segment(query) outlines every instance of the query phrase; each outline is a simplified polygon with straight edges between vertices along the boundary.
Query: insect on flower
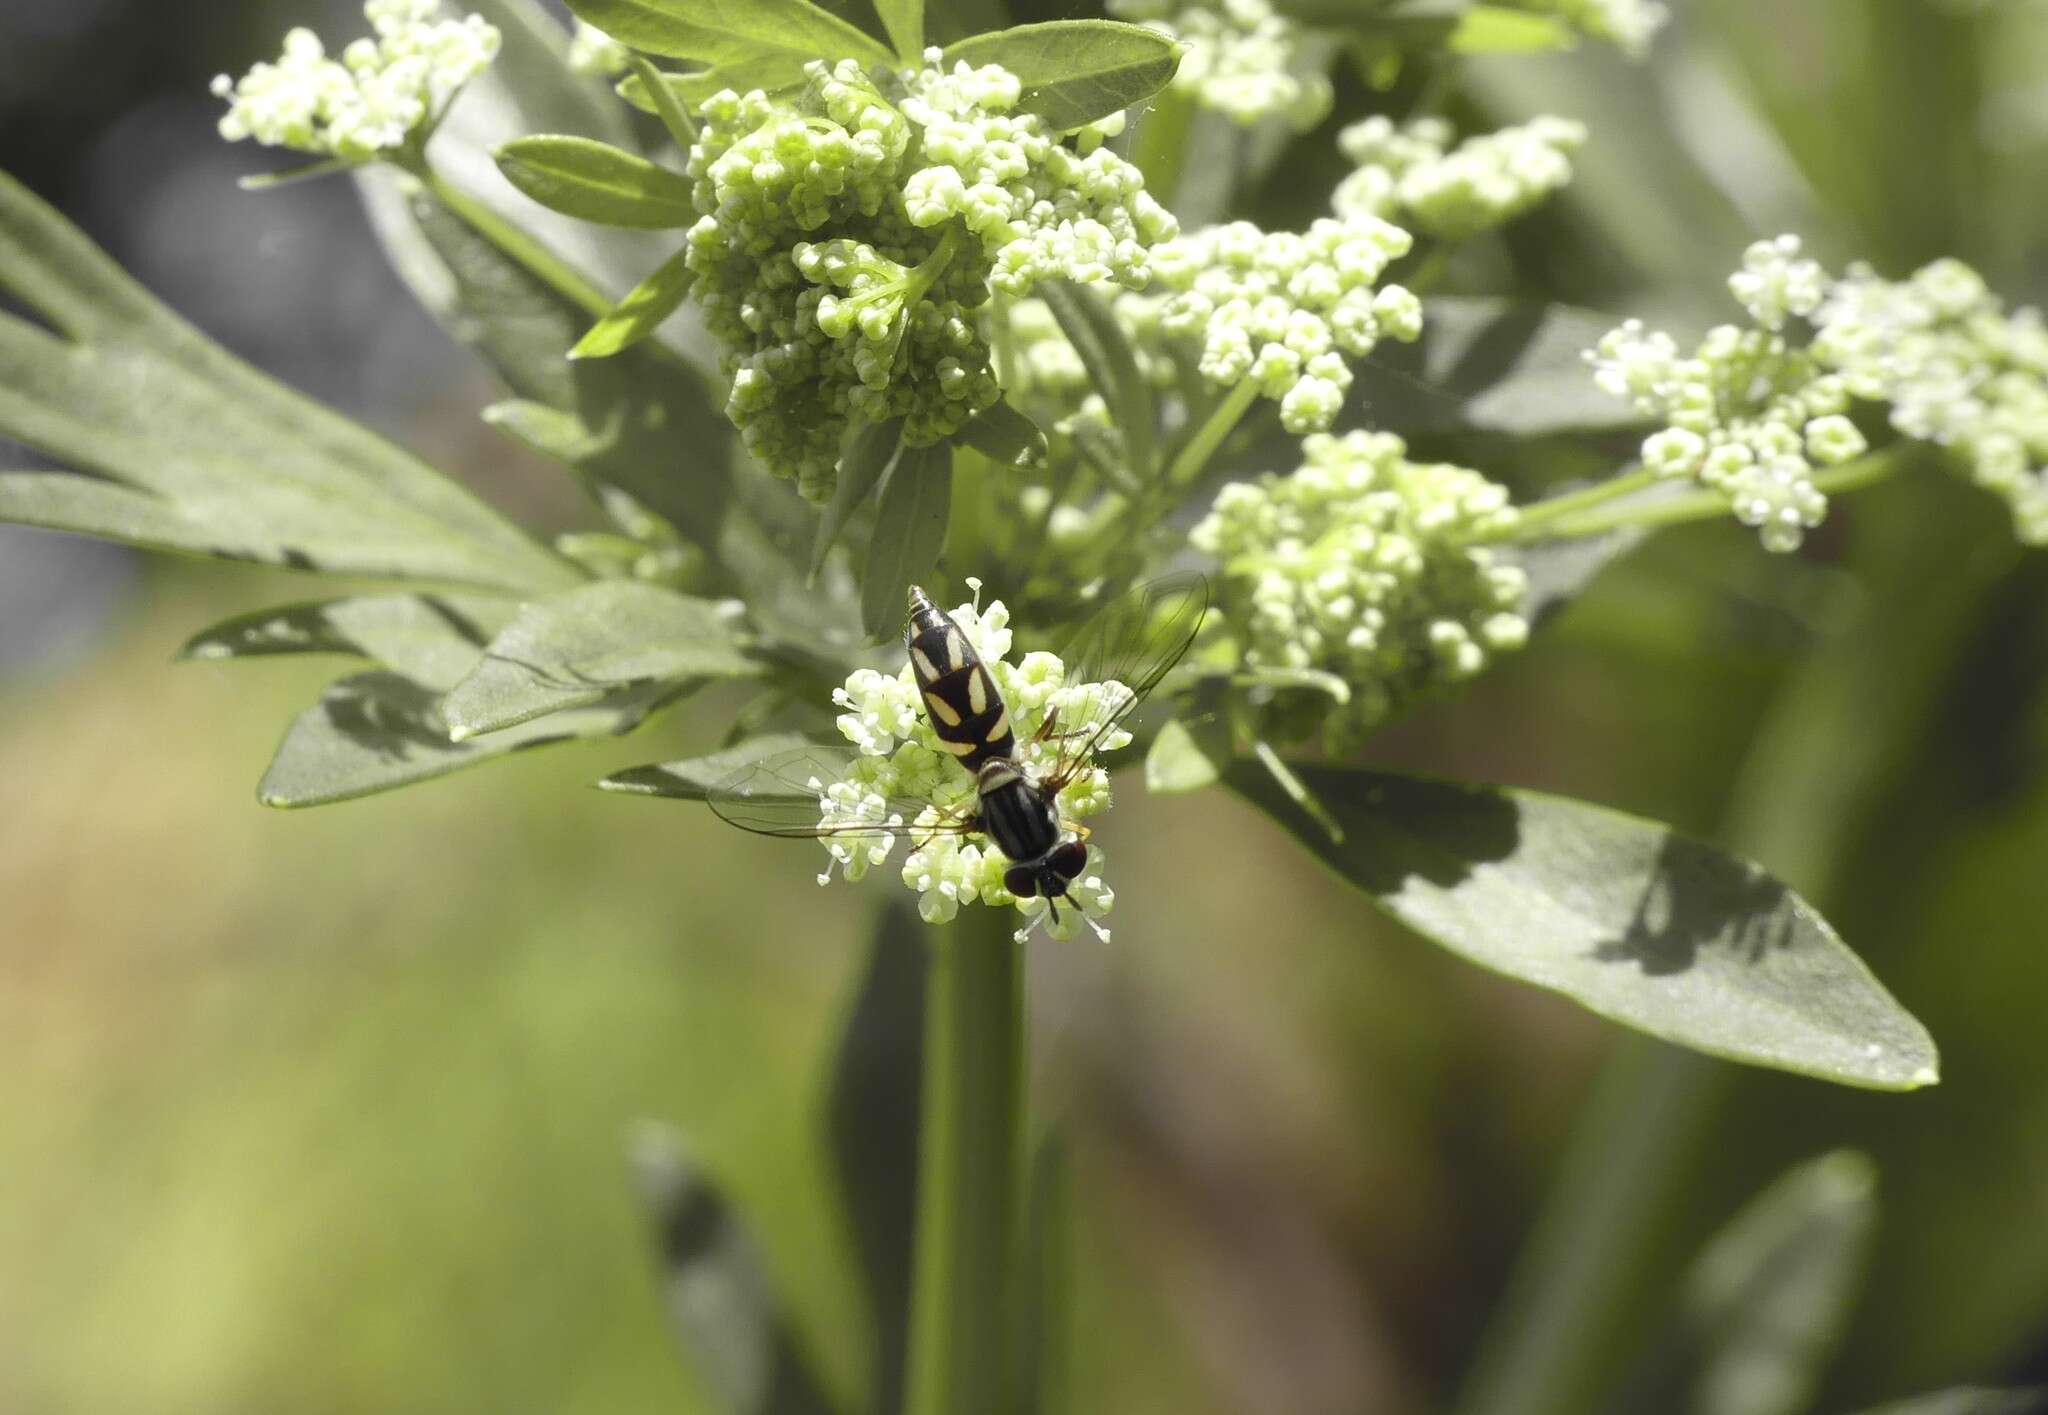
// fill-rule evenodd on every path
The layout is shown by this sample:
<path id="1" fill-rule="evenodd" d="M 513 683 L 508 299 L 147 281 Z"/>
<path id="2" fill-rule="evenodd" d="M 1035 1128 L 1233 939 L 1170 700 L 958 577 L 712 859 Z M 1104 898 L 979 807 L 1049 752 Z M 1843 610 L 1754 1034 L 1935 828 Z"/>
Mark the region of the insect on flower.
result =
<path id="1" fill-rule="evenodd" d="M 962 606 L 967 628 L 918 586 L 909 590 L 906 672 L 891 677 L 865 671 L 850 680 L 882 725 L 869 729 L 857 712 L 841 720 L 855 746 L 806 746 L 742 767 L 708 797 L 720 818 L 757 834 L 821 840 L 850 880 L 885 859 L 900 835 L 914 843 L 905 881 L 926 892 L 935 883 L 919 864 L 947 837 L 973 837 L 984 845 L 951 847 L 943 895 L 927 894 L 927 919 L 949 918 L 958 903 L 1044 901 L 1043 913 L 1058 928 L 1062 900 L 1103 938 L 1082 885 L 1101 892 L 1100 879 L 1081 879 L 1092 855 L 1079 816 L 1107 805 L 1106 780 L 1096 755 L 1130 740 L 1122 725 L 1188 650 L 1208 608 L 1207 582 L 1194 575 L 1152 582 L 1108 603 L 1057 654 L 1029 654 L 1021 666 L 999 661 L 1009 643 L 1003 606 Z M 857 704 L 850 690 L 839 695 L 842 704 Z"/>

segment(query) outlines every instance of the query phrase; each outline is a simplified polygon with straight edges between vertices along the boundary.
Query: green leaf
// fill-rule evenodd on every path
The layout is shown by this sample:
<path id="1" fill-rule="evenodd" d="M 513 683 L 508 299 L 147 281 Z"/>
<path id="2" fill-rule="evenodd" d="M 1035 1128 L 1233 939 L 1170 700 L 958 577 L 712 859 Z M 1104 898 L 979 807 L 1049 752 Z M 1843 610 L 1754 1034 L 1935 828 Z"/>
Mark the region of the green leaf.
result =
<path id="1" fill-rule="evenodd" d="M 1148 792 L 1165 795 L 1182 794 L 1206 788 L 1220 781 L 1233 756 L 1228 728 L 1219 716 L 1211 714 L 1191 723 L 1179 718 L 1167 722 L 1159 731 L 1145 756 L 1145 779 Z"/>
<path id="2" fill-rule="evenodd" d="M 870 1409 L 895 1412 L 903 1406 L 904 1357 L 907 1345 L 915 1211 L 914 1186 L 904 1178 L 917 1172 L 925 1013 L 927 931 L 913 906 L 901 895 L 881 909 L 863 978 L 842 1024 L 832 1066 L 827 1107 L 829 1141 L 840 1193 L 866 1286 L 873 1326 L 874 1384 Z"/>
<path id="3" fill-rule="evenodd" d="M 742 94 L 758 88 L 772 95 L 802 85 L 806 58 L 796 51 L 778 50 L 688 73 L 660 72 L 659 82 L 669 99 L 693 111 L 714 94 L 729 88 Z M 621 97 L 641 111 L 659 116 L 662 104 L 638 73 L 625 77 L 616 89 Z"/>
<path id="4" fill-rule="evenodd" d="M 636 53 L 628 55 L 632 76 L 651 101 L 654 111 L 677 148 L 686 154 L 692 149 L 700 132 L 694 113 L 662 80 L 661 72 L 643 56 Z"/>
<path id="5" fill-rule="evenodd" d="M 1344 415 L 1406 435 L 1478 431 L 1527 436 L 1643 427 L 1645 416 L 1595 385 L 1583 354 L 1618 322 L 1612 317 L 1578 307 L 1485 297 L 1443 296 L 1426 301 L 1423 338 L 1411 345 L 1384 343 L 1356 367 L 1357 377 Z"/>
<path id="6" fill-rule="evenodd" d="M 1047 455 L 1047 438 L 1032 420 L 1006 401 L 998 401 L 973 419 L 962 429 L 957 439 L 1001 466 L 1023 468 L 1043 465 Z"/>
<path id="7" fill-rule="evenodd" d="M 453 335 L 471 347 L 519 399 L 554 410 L 556 418 L 543 420 L 530 409 L 500 409 L 501 424 L 516 435 L 546 434 L 535 446 L 574 469 L 600 506 L 616 488 L 709 550 L 726 534 L 730 496 L 730 429 L 705 377 L 678 362 L 655 340 L 645 340 L 612 358 L 568 361 L 561 356 L 584 332 L 585 313 L 531 275 L 428 196 L 421 194 L 398 205 L 380 207 L 386 241 L 407 238 L 417 247 L 400 266 L 422 299 Z"/>
<path id="8" fill-rule="evenodd" d="M 604 358 L 619 353 L 650 334 L 678 309 L 694 283 L 694 276 L 687 266 L 687 248 L 679 251 L 632 290 L 568 351 L 571 359 Z"/>
<path id="9" fill-rule="evenodd" d="M 1709 1415 L 1797 1415 L 1808 1408 L 1826 1363 L 1837 1348 L 1861 1280 L 1877 1221 L 1876 1169 L 1866 1155 L 1843 1149 L 1794 1167 L 1748 1204 L 1706 1247 L 1686 1277 L 1682 1297 L 1696 1367 L 1689 1392 L 1674 1391 L 1671 1406 Z"/>
<path id="10" fill-rule="evenodd" d="M 622 294 L 671 252 L 674 238 L 663 233 L 598 225 L 541 208 L 511 185 L 499 170 L 493 154 L 503 143 L 535 133 L 574 134 L 639 152 L 640 131 L 603 78 L 574 72 L 566 62 L 571 36 L 544 0 L 464 0 L 463 8 L 478 12 L 498 28 L 503 40 L 496 60 L 469 84 L 432 133 L 430 158 L 437 175 L 512 224 L 607 296 Z M 402 260 L 408 241 L 394 236 L 386 217 L 395 210 L 402 227 L 411 226 L 393 169 L 371 167 L 357 177 L 379 232 L 395 260 Z M 707 341 L 690 351 L 708 372 L 715 372 L 715 357 Z"/>
<path id="11" fill-rule="evenodd" d="M 1918 1397 L 1867 1411 L 1862 1415 L 2048 1415 L 2048 1387 L 2003 1390 L 1969 1387 Z"/>
<path id="12" fill-rule="evenodd" d="M 943 51 L 947 66 L 963 60 L 973 65 L 998 64 L 1018 77 L 1023 86 L 1020 107 L 1043 118 L 1056 130 L 1072 130 L 1122 111 L 1157 93 L 1172 79 L 1179 62 L 1179 48 L 1160 32 L 1135 25 L 1096 19 L 1076 19 L 1023 25 L 962 40 Z"/>
<path id="13" fill-rule="evenodd" d="M 508 180 L 531 199 L 552 210 L 599 224 L 642 229 L 672 229 L 690 226 L 698 219 L 689 179 L 613 145 L 575 136 L 537 135 L 507 142 L 495 153 L 499 168 Z"/>
<path id="14" fill-rule="evenodd" d="M 1037 289 L 1080 356 L 1094 386 L 1107 403 L 1112 423 L 1122 436 L 1131 464 L 1130 471 L 1141 480 L 1149 479 L 1154 466 L 1155 415 L 1151 390 L 1138 366 L 1124 331 L 1109 306 L 1094 290 L 1061 279 L 1042 283 Z"/>
<path id="15" fill-rule="evenodd" d="M 1342 824 L 1342 844 L 1304 826 L 1284 793 L 1256 769 L 1239 765 L 1227 779 L 1334 871 L 1419 933 L 1482 966 L 1563 994 L 1609 1019 L 1707 1054 L 1875 1089 L 1910 1090 L 1938 1079 L 1932 1040 L 1802 898 L 1756 866 L 1654 823 L 1554 795 L 1331 767 L 1293 768 Z"/>
<path id="16" fill-rule="evenodd" d="M 1448 37 L 1448 46 L 1453 52 L 1465 54 L 1521 54 L 1569 49 L 1577 44 L 1577 35 L 1566 22 L 1555 16 L 1482 4 L 1465 11 Z"/>
<path id="17" fill-rule="evenodd" d="M 478 666 L 449 692 L 442 711 L 451 739 L 458 742 L 511 728 L 552 713 L 600 701 L 620 689 L 652 682 L 679 686 L 696 679 L 753 675 L 760 666 L 745 654 L 728 616 L 715 604 L 631 580 L 600 581 L 522 606 L 516 618 L 492 640 Z"/>
<path id="18" fill-rule="evenodd" d="M 895 461 L 882 490 L 862 584 L 862 620 L 869 637 L 880 640 L 894 634 L 904 620 L 908 587 L 926 578 L 936 564 L 944 543 L 951 509 L 951 449 L 942 444 L 930 448 L 904 449 Z"/>
<path id="19" fill-rule="evenodd" d="M 749 1227 L 671 1128 L 642 1122 L 629 1139 L 628 1153 L 636 1188 L 652 1228 L 672 1331 L 687 1362 L 718 1415 L 833 1415 L 831 1406 L 806 1370 L 788 1318 L 776 1298 L 762 1254 Z"/>
<path id="20" fill-rule="evenodd" d="M 860 424 L 850 436 L 842 454 L 832 497 L 821 514 L 810 564 L 810 576 L 814 580 L 822 568 L 828 554 L 850 518 L 870 497 L 899 454 L 902 419 Z"/>
<path id="21" fill-rule="evenodd" d="M 778 51 L 829 61 L 851 57 L 868 64 L 893 65 L 895 57 L 885 46 L 853 25 L 804 0 L 568 0 L 571 12 L 619 41 L 647 53 L 719 64 L 741 61 Z"/>
<path id="22" fill-rule="evenodd" d="M 272 807 L 296 808 L 340 802 L 438 777 L 528 748 L 566 740 L 628 732 L 677 693 L 675 686 L 663 683 L 627 690 L 595 705 L 557 714 L 477 741 L 452 742 L 441 714 L 441 697 L 431 688 L 390 672 L 372 672 L 339 680 L 292 723 L 258 789 L 259 800 Z"/>
<path id="23" fill-rule="evenodd" d="M 875 8 L 899 59 L 906 65 L 920 64 L 924 46 L 925 0 L 875 0 Z"/>
<path id="24" fill-rule="evenodd" d="M 597 783 L 598 789 L 625 794 L 698 801 L 731 778 L 742 767 L 805 746 L 810 740 L 799 733 L 775 733 L 752 738 L 726 749 L 704 756 L 638 767 L 608 776 Z"/>
<path id="25" fill-rule="evenodd" d="M 195 635 L 177 655 L 181 660 L 198 661 L 299 654 L 344 654 L 372 660 L 415 682 L 440 691 L 451 688 L 475 667 L 492 637 L 510 623 L 519 606 L 515 600 L 473 595 L 439 594 L 365 596 L 283 606 L 234 616 Z"/>
<path id="26" fill-rule="evenodd" d="M 0 475 L 0 519 L 94 535 L 154 548 L 332 572 L 526 591 L 573 584 L 576 572 L 450 479 L 379 436 L 244 365 L 163 307 L 61 217 L 12 179 L 0 174 L 0 287 L 50 327 L 0 311 L 0 433 L 104 480 L 47 473 Z"/>

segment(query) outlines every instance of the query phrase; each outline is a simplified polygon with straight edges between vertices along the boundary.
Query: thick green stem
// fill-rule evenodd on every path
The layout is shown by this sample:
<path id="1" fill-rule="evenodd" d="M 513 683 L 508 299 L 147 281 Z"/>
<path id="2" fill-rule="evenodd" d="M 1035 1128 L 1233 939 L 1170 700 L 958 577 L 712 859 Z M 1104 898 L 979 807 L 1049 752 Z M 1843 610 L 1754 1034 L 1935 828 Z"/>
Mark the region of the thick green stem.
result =
<path id="1" fill-rule="evenodd" d="M 1005 1382 L 1018 1288 L 1012 1277 L 1021 1202 L 1024 1093 L 1024 952 L 1010 939 L 1011 911 L 972 907 L 952 927 L 934 932 L 930 957 L 906 1415 L 958 1415 L 1007 1409 Z"/>

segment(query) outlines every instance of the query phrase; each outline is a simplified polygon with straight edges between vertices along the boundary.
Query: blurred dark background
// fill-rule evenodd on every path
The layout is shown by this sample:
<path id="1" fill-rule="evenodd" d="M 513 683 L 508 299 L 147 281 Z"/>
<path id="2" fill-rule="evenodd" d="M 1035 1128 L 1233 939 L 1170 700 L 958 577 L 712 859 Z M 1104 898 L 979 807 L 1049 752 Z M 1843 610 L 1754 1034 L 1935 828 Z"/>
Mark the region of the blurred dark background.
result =
<path id="1" fill-rule="evenodd" d="M 855 1264 L 826 1192 L 821 1071 L 860 968 L 880 887 L 814 891 L 802 853 L 728 833 L 694 809 L 599 798 L 584 783 L 682 741 L 688 721 L 303 816 L 262 811 L 251 790 L 283 725 L 331 675 L 310 662 L 170 666 L 186 635 L 227 612 L 319 590 L 273 572 L 184 565 L 0 526 L 0 1408 L 22 1412 L 691 1410 L 619 1156 L 630 1119 L 674 1121 L 748 1210 L 836 1388 L 863 1384 Z M 1820 1409 L 1838 1411 L 1953 1382 L 2048 1378 L 2048 697 L 2048 565 L 2012 550 L 2000 510 L 1953 480 L 1925 476 L 1858 498 L 1798 560 L 1766 559 L 1732 526 L 1674 532 L 1618 564 L 1518 662 L 1383 740 L 1374 758 L 1583 795 L 1741 845 L 1811 894 L 1944 1047 L 1942 1087 L 1886 1097 L 1717 1067 L 1669 1209 L 1639 1245 L 1641 1307 L 1606 1359 L 1624 1374 L 1654 1336 L 1684 1256 L 1785 1165 L 1843 1143 L 1879 1161 L 1883 1217 L 1874 1262 Z M 1597 1073 L 1623 1037 L 1564 1003 L 1490 978 L 1382 922 L 1232 799 L 1146 800 L 1134 781 L 1108 833 L 1119 894 L 1115 944 L 1034 948 L 1039 1095 L 1073 1137 L 1081 1253 L 1077 1411 L 1425 1412 L 1454 1391 Z M 1867 256 L 1891 274 L 1956 253 L 2019 303 L 2048 297 L 2048 19 L 2039 5 L 1700 0 L 1681 11 L 1644 69 L 1602 50 L 1473 64 L 1459 103 L 1501 122 L 1548 110 L 1587 118 L 1595 134 L 1572 194 L 1462 272 L 1631 312 L 1726 315 L 1716 287 L 1750 237 L 1797 228 L 1833 266 Z M 563 493 L 474 419 L 491 387 L 390 276 L 345 181 L 244 196 L 233 181 L 265 158 L 217 140 L 208 79 L 270 55 L 291 23 L 352 36 L 359 7 L 319 0 L 0 0 L 0 164 L 69 214 L 164 299 L 249 360 L 398 436 L 510 507 L 546 519 Z M 1293 215 L 1278 187 L 1244 214 Z"/>

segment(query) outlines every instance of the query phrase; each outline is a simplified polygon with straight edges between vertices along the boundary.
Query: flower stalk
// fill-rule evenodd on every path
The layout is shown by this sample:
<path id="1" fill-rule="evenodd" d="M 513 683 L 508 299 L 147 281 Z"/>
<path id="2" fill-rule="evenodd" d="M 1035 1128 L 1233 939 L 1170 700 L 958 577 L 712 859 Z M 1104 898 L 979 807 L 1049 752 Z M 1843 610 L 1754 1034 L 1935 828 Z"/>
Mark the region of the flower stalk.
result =
<path id="1" fill-rule="evenodd" d="M 948 928 L 932 932 L 929 953 L 916 1231 L 907 1373 L 906 1415 L 944 1415 L 1005 1409 L 1004 1385 L 1018 1291 L 1013 1275 L 1022 1198 L 1025 1064 L 1024 951 L 1012 942 L 1003 912 L 968 909 Z"/>

